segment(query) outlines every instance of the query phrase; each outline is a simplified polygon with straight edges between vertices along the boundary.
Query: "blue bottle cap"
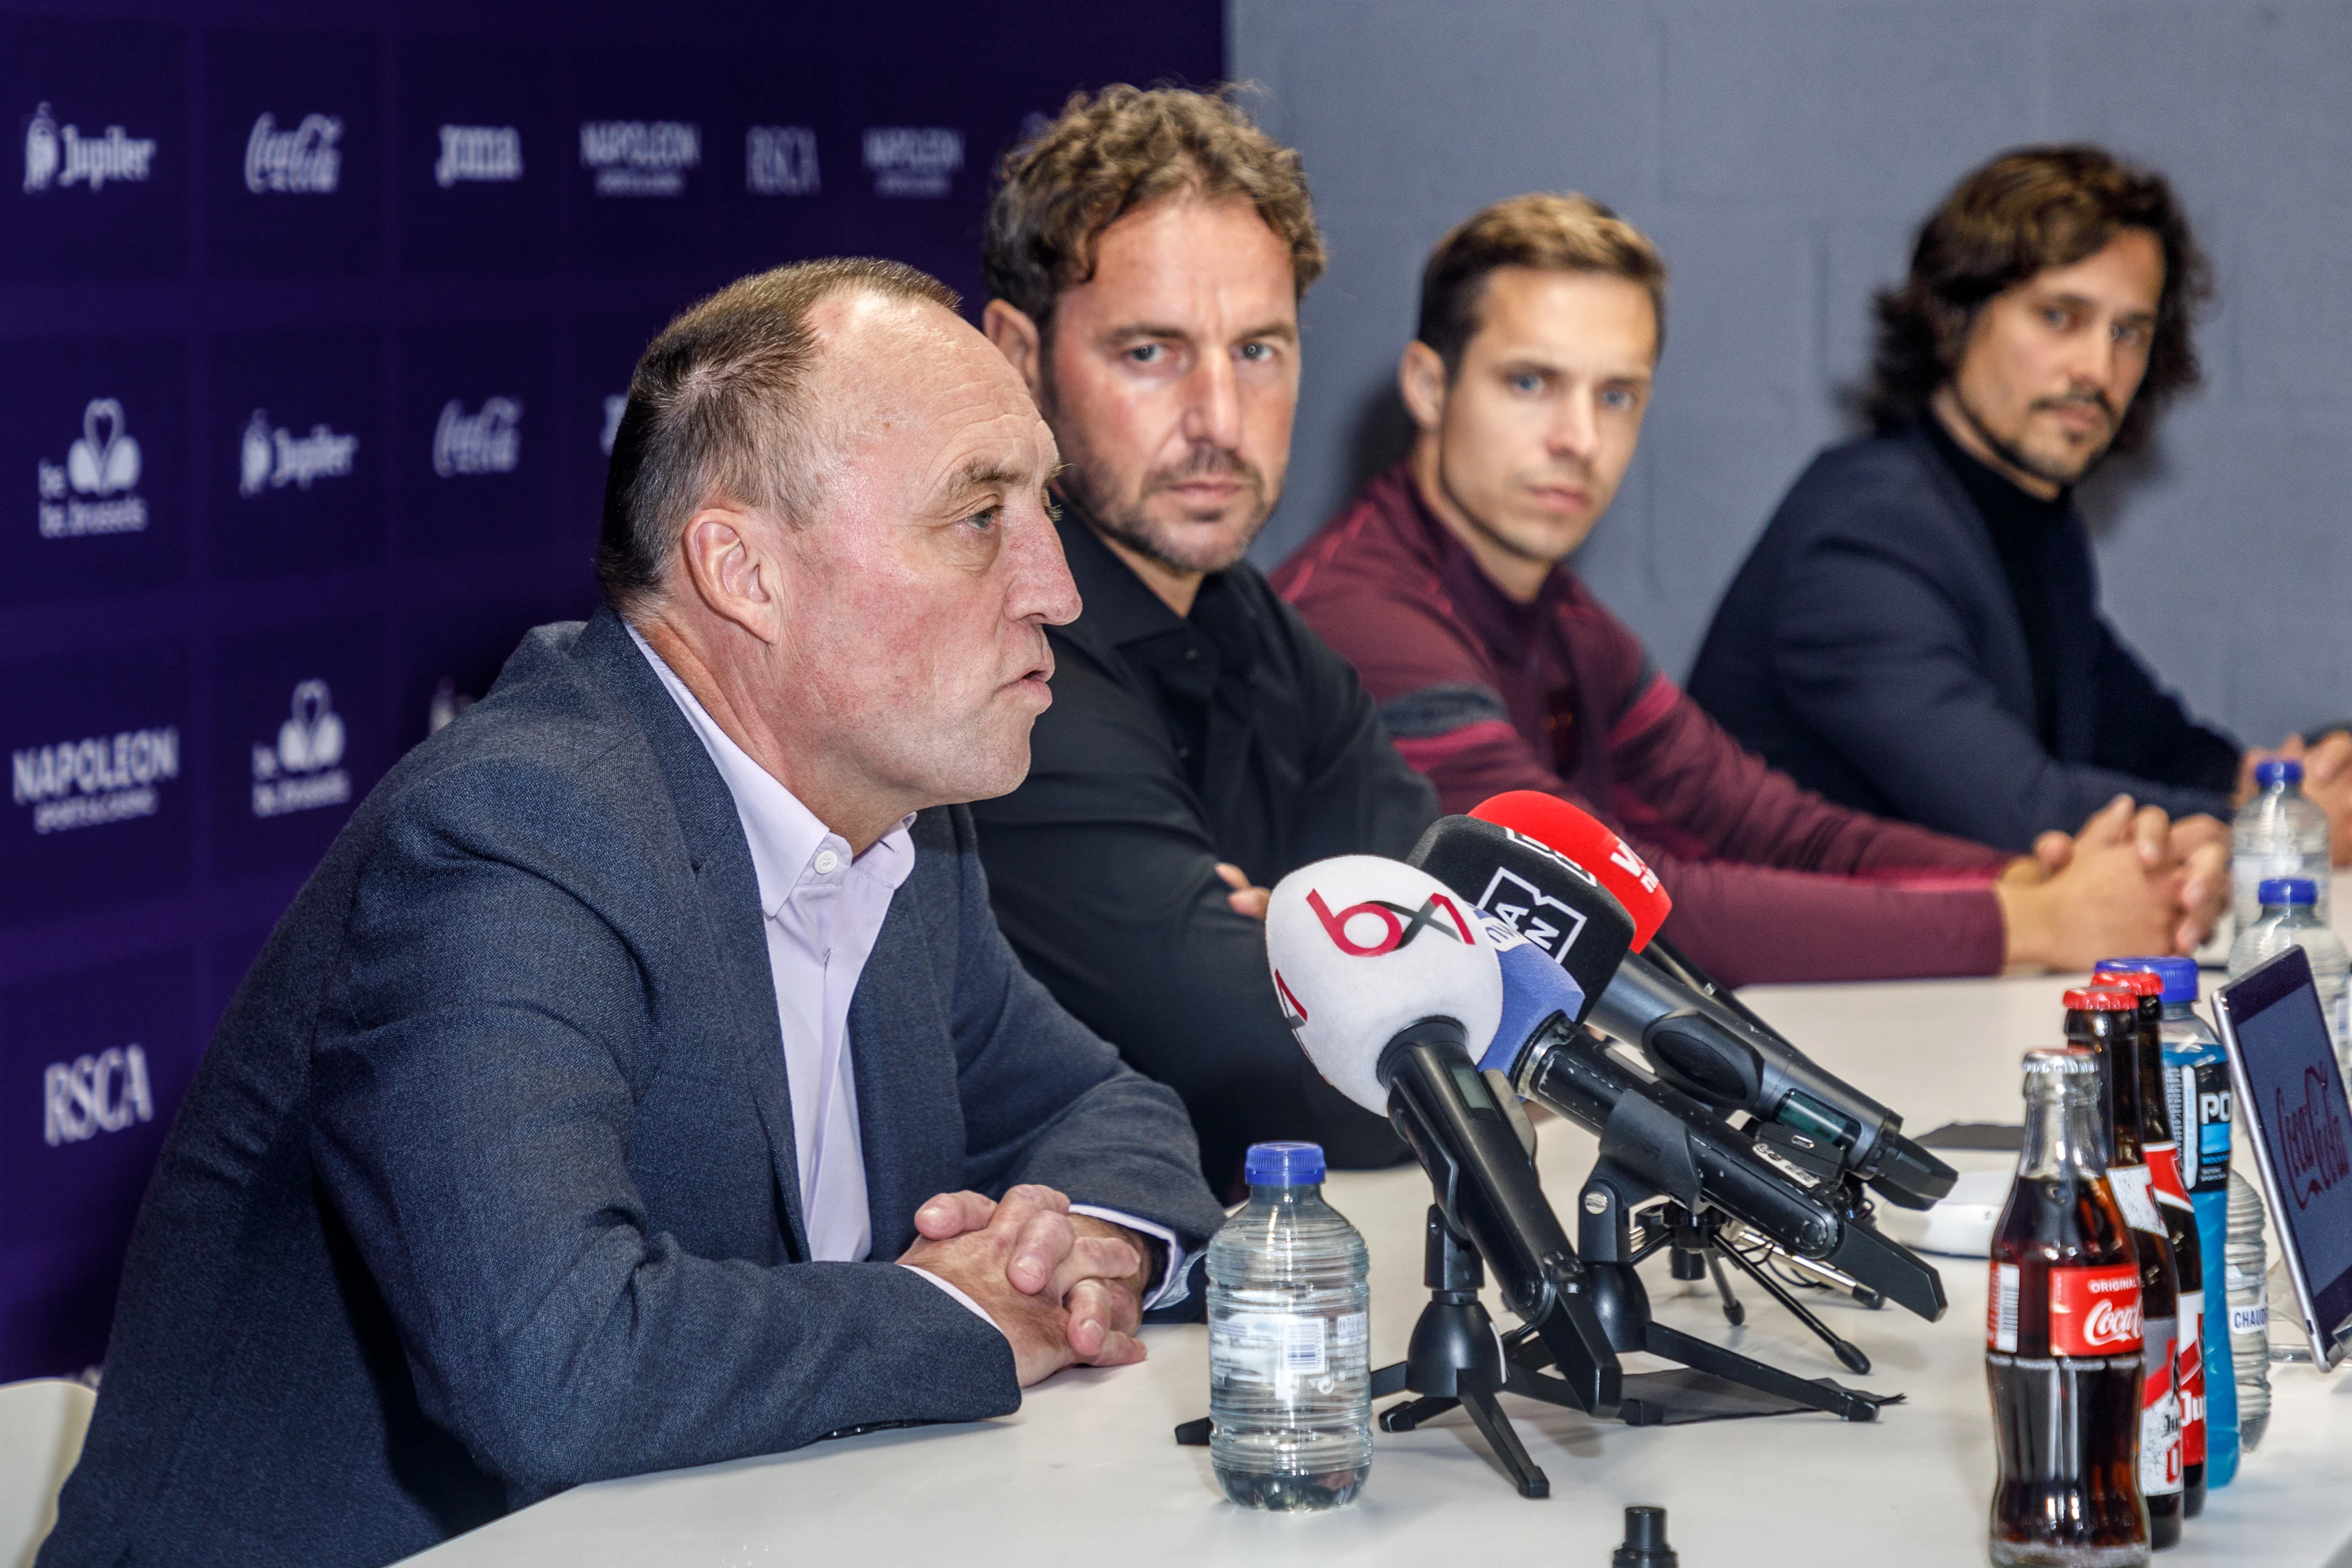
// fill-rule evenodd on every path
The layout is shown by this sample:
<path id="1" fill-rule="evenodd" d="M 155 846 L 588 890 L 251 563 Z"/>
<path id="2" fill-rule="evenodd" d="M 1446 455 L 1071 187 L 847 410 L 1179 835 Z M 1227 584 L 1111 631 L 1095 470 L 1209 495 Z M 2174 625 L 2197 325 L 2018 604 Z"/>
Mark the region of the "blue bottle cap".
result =
<path id="1" fill-rule="evenodd" d="M 2315 883 L 2311 878 L 2268 878 L 2260 882 L 2257 891 L 2259 903 L 2266 908 L 2274 905 L 2314 905 L 2316 900 Z"/>
<path id="2" fill-rule="evenodd" d="M 1318 1184 L 1324 1180 L 1326 1168 L 1324 1152 L 1318 1143 L 1301 1142 L 1275 1142 L 1252 1144 L 1247 1150 L 1244 1166 L 1245 1181 L 1250 1185 L 1296 1186 Z"/>
<path id="3" fill-rule="evenodd" d="M 2257 784 L 2265 788 L 2284 782 L 2300 785 L 2304 776 L 2301 762 L 2292 759 L 2272 759 L 2258 763 L 2254 770 Z"/>
<path id="4" fill-rule="evenodd" d="M 2195 1003 L 2200 995 L 2199 970 L 2194 959 L 2179 956 L 2146 956 L 2105 959 L 2094 966 L 2096 973 L 2147 973 L 2157 974 L 2165 983 L 2161 999 L 2165 1004 Z"/>

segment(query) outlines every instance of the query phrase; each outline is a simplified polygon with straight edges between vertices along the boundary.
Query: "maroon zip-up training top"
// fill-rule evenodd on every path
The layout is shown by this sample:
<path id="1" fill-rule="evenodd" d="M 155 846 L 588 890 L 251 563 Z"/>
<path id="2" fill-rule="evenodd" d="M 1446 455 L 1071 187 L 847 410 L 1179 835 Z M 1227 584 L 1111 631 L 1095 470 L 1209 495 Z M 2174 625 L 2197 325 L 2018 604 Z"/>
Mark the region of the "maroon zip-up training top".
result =
<path id="1" fill-rule="evenodd" d="M 1459 813 L 1506 789 L 1545 790 L 1595 813 L 1648 858 L 1675 900 L 1664 933 L 1694 961 L 1727 984 L 1979 974 L 2000 970 L 2006 942 L 1991 881 L 2010 857 L 1982 846 L 1831 805 L 1743 750 L 1652 662 L 1637 637 L 1563 565 L 1554 567 L 1530 605 L 1509 599 L 1425 506 L 1406 464 L 1379 477 L 1275 573 L 1272 582 L 1319 636 L 1354 664 L 1403 755 L 1437 785 L 1445 810 Z"/>

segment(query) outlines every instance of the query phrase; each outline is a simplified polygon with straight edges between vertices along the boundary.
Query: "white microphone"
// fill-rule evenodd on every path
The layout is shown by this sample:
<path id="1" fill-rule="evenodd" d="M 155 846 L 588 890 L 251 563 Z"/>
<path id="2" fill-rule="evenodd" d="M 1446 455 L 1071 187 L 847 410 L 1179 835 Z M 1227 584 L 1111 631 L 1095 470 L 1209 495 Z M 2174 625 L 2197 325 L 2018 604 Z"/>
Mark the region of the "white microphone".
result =
<path id="1" fill-rule="evenodd" d="M 1283 878 L 1271 892 L 1266 917 L 1267 951 L 1276 994 L 1300 1046 L 1326 1080 L 1353 1101 L 1378 1115 L 1388 1115 L 1389 1093 L 1378 1074 L 1382 1052 L 1395 1037 L 1415 1024 L 1439 1016 L 1454 1019 L 1475 1055 L 1492 1040 L 1502 1013 L 1503 987 L 1493 940 L 1469 903 L 1430 875 L 1398 861 L 1362 854 L 1317 861 Z"/>

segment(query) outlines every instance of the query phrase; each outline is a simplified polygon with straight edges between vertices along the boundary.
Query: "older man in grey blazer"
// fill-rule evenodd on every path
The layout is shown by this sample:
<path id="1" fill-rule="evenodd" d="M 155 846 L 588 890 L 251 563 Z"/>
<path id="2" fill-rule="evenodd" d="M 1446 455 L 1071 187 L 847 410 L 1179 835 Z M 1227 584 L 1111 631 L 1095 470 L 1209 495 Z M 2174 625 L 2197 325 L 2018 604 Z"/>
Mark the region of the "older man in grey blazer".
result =
<path id="1" fill-rule="evenodd" d="M 1052 666 L 1043 629 L 1079 613 L 1044 498 L 1056 451 L 1020 382 L 931 279 L 885 262 L 817 262 L 740 281 L 672 323 L 641 362 L 616 443 L 598 565 L 610 604 L 593 619 L 530 633 L 487 699 L 396 766 L 361 808 L 270 940 L 224 1021 L 167 1143 L 134 1235 L 97 1415 L 43 1564 L 380 1564 L 575 1483 L 786 1448 L 852 1428 L 998 1415 L 1059 1367 L 1140 1360 L 1139 1313 L 1183 1295 L 1188 1264 L 1219 1220 L 1176 1097 L 1130 1071 L 1019 969 L 992 920 L 964 803 L 1017 784 Z"/>

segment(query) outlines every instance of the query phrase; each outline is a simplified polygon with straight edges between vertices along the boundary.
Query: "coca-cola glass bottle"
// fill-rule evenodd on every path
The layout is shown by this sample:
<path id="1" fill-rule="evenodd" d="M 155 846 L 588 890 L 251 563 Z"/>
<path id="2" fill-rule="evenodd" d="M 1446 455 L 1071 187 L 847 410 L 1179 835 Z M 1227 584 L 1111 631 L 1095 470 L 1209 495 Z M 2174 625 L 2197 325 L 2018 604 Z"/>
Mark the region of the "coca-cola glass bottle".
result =
<path id="1" fill-rule="evenodd" d="M 2107 1183 L 2131 1236 L 2141 1275 L 2142 1329 L 2147 1350 L 2140 1416 L 2140 1487 L 2149 1512 L 2152 1550 L 2162 1551 L 2178 1543 L 2182 1529 L 2184 1477 L 2181 1409 L 2177 1387 L 2179 1275 L 2167 1226 L 2158 1207 L 2146 1147 L 2151 1137 L 2168 1142 L 2162 1106 L 2147 1100 L 2137 996 L 2116 987 L 2095 984 L 2064 993 L 2068 1042 L 2091 1051 L 2105 1085 L 2107 1115 L 2105 1145 L 2108 1154 Z"/>
<path id="2" fill-rule="evenodd" d="M 2079 1050 L 2035 1050 L 2025 1057 L 2026 1122 L 2018 1175 L 1991 1241 L 1987 1361 L 1999 1468 L 1990 1513 L 1990 1563 L 2046 1568 L 2126 1568 L 2149 1561 L 2150 1523 L 2139 1482 L 2138 1444 L 2144 1361 L 2141 1278 L 2133 1238 L 2098 1159 L 2100 1077 L 2095 1060 Z"/>

